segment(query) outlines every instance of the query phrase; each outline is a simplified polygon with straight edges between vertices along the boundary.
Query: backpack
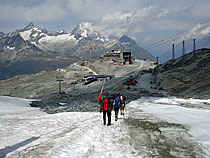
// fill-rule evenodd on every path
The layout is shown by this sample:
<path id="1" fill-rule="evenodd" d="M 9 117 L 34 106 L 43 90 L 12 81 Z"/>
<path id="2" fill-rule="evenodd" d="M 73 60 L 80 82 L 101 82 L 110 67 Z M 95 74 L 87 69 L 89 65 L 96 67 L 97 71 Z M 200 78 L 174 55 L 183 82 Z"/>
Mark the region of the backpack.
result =
<path id="1" fill-rule="evenodd" d="M 103 98 L 103 110 L 108 111 L 106 110 L 111 110 L 109 99 L 110 98 Z"/>
<path id="2" fill-rule="evenodd" d="M 115 98 L 115 103 L 114 108 L 119 108 L 119 98 L 117 98 L 119 97 Z"/>
<path id="3" fill-rule="evenodd" d="M 123 94 L 122 98 L 123 96 L 123 100 L 126 100 L 126 98 Z"/>

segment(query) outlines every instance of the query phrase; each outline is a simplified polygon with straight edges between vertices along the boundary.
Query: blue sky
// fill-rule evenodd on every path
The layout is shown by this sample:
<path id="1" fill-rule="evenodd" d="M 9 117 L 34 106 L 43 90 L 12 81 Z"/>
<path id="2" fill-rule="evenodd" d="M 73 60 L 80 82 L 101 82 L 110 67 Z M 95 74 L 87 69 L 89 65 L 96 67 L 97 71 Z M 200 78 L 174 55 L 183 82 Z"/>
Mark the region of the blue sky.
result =
<path id="1" fill-rule="evenodd" d="M 0 31 L 7 32 L 11 32 L 24 27 L 32 21 L 36 27 L 44 28 L 50 31 L 59 31 L 63 29 L 69 32 L 81 22 L 88 22 L 92 23 L 92 27 L 106 36 L 112 35 L 117 36 L 127 35 L 135 40 L 140 46 L 145 47 L 162 38 L 189 28 L 182 36 L 175 38 L 177 42 L 183 39 L 192 38 L 205 34 L 204 33 L 208 34 L 210 30 L 209 26 L 210 22 L 200 25 L 198 23 L 206 19 L 210 18 L 210 0 L 0 0 Z"/>

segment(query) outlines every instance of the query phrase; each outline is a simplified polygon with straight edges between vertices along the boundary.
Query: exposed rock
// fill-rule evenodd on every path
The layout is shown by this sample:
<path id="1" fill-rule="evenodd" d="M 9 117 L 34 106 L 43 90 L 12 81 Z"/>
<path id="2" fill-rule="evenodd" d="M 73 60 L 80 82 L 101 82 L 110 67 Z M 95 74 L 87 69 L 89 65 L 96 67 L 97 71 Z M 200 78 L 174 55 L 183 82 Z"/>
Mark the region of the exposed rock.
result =
<path id="1" fill-rule="evenodd" d="M 163 89 L 173 93 L 176 95 L 183 97 L 193 97 L 204 98 L 210 95 L 210 79 L 209 81 L 210 76 L 210 49 L 200 49 L 185 55 L 177 59 L 173 60 L 171 60 L 159 66 L 159 72 L 157 76 L 159 82 L 160 81 L 161 82 L 161 86 Z M 157 67 L 156 70 L 157 72 Z"/>

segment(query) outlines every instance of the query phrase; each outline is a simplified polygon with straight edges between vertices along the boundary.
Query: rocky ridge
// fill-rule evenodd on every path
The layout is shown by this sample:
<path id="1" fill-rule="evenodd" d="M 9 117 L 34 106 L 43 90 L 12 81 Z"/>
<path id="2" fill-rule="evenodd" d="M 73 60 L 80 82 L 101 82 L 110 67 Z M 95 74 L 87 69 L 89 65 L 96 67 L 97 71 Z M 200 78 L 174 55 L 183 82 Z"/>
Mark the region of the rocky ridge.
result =
<path id="1" fill-rule="evenodd" d="M 138 45 L 135 41 L 130 38 L 126 36 L 119 37 L 106 37 L 102 35 L 102 34 L 95 30 L 91 23 L 86 22 L 82 22 L 73 29 L 71 33 L 67 33 L 67 32 L 63 30 L 59 32 L 50 32 L 45 29 L 41 29 L 37 27 L 35 27 L 33 23 L 31 23 L 23 29 L 17 30 L 10 35 L 18 34 L 25 40 L 27 40 L 38 47 L 43 50 L 61 54 L 70 54 L 81 58 L 82 59 L 89 59 L 89 48 L 93 46 L 94 57 L 99 57 L 105 52 L 109 50 L 116 49 L 128 51 L 133 51 L 134 57 L 139 59 L 143 59 L 147 58 L 153 61 L 156 59 L 146 51 L 140 47 Z"/>
<path id="2" fill-rule="evenodd" d="M 10 78 L 16 75 L 29 74 L 37 73 L 44 70 L 46 71 L 53 70 L 57 69 L 58 67 L 62 67 L 66 65 L 66 64 L 70 64 L 78 60 L 78 58 L 70 55 L 67 55 L 63 56 L 44 51 L 28 41 L 26 41 L 19 35 L 12 35 L 12 36 L 4 34 L 0 39 L 0 63 L 1 67 L 0 68 L 0 80 L 2 80 Z"/>
<path id="3" fill-rule="evenodd" d="M 209 81 L 210 75 L 210 49 L 199 49 L 176 59 L 175 60 L 171 60 L 159 66 L 159 71 L 156 67 L 156 71 L 158 71 L 157 78 L 161 88 L 181 97 L 188 97 L 205 98 L 209 98 L 210 96 L 210 79 Z"/>

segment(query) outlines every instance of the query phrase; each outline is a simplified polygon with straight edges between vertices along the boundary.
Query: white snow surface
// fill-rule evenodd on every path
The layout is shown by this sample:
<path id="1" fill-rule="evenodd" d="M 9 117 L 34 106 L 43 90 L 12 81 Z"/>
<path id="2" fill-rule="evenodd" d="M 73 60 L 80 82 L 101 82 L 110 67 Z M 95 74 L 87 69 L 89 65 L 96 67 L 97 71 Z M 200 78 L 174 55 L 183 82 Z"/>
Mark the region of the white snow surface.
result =
<path id="1" fill-rule="evenodd" d="M 84 30 L 81 34 L 81 36 L 86 37 L 87 37 L 87 30 Z"/>
<path id="2" fill-rule="evenodd" d="M 0 96 L 0 150 L 24 141 L 31 138 L 36 137 L 37 139 L 14 150 L 7 153 L 6 157 L 25 157 L 29 158 L 36 157 L 67 158 L 81 158 L 85 157 L 98 158 L 123 158 L 142 157 L 134 154 L 139 152 L 125 140 L 129 137 L 128 132 L 128 127 L 124 124 L 122 116 L 116 123 L 113 119 L 113 113 L 112 116 L 112 126 L 106 126 L 102 125 L 102 115 L 98 112 L 88 113 L 90 112 L 75 112 L 51 114 L 47 114 L 41 111 L 37 108 L 33 108 L 29 107 L 29 100 L 9 97 Z M 173 98 L 142 98 L 142 99 L 129 103 L 126 113 L 129 113 L 129 108 L 136 108 L 142 110 L 143 112 L 152 114 L 169 122 L 182 124 L 189 129 L 190 133 L 203 147 L 210 157 L 210 110 L 201 109 L 189 107 L 189 108 L 179 106 L 179 103 L 189 103 L 197 104 L 210 103 L 210 100 L 181 99 Z"/>
<path id="3" fill-rule="evenodd" d="M 46 35 L 46 36 L 41 38 L 39 41 L 41 43 L 47 42 L 48 43 L 60 43 L 68 41 L 76 42 L 76 37 L 75 39 L 74 35 L 66 34 L 61 34 L 63 35 L 52 36 Z"/>
<path id="4" fill-rule="evenodd" d="M 3 108 L 8 109 L 6 108 L 21 107 L 30 107 L 29 102 L 30 104 L 30 100 L 26 99 L 12 97 L 4 96 L 0 96 L 0 110 L 2 111 Z"/>
<path id="5" fill-rule="evenodd" d="M 25 157 L 29 158 L 40 157 L 63 158 L 81 158 L 85 157 L 102 158 L 111 158 L 115 157 L 124 158 L 135 156 L 132 152 L 136 150 L 129 145 L 129 142 L 125 142 L 121 145 L 118 141 L 121 139 L 126 138 L 126 126 L 121 125 L 121 121 L 114 122 L 112 119 L 113 126 L 106 126 L 102 125 L 102 116 L 99 112 L 89 113 L 87 112 L 83 113 L 79 112 L 61 113 L 51 115 L 40 111 L 38 108 L 22 107 L 18 106 L 22 103 L 26 104 L 26 101 L 17 99 L 17 106 L 13 98 L 8 98 L 0 97 L 0 103 L 0 149 L 11 147 L 18 143 L 22 142 L 33 137 L 37 137 L 40 138 L 7 154 L 6 157 Z M 6 110 L 7 102 L 13 107 Z"/>
<path id="6" fill-rule="evenodd" d="M 210 107 L 210 99 L 206 100 L 192 99 L 168 98 L 144 98 L 139 100 L 131 102 L 129 106 L 140 109 L 147 113 L 150 113 L 154 115 L 171 123 L 175 123 L 184 125 L 187 129 L 189 129 L 190 134 L 201 144 L 203 145 L 205 149 L 207 154 L 210 156 L 210 110 L 197 108 L 188 108 L 180 106 L 178 106 L 182 103 L 183 104 L 191 104 L 199 106 L 200 104 L 204 104 L 207 103 L 207 105 L 204 105 Z"/>
<path id="7" fill-rule="evenodd" d="M 7 49 L 14 50 L 16 48 L 14 47 L 6 46 Z"/>
<path id="8" fill-rule="evenodd" d="M 21 37 L 25 40 L 29 40 L 30 38 L 31 32 L 32 34 L 32 29 L 22 32 L 20 32 Z"/>

